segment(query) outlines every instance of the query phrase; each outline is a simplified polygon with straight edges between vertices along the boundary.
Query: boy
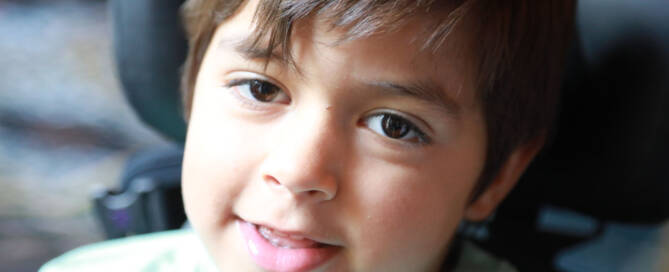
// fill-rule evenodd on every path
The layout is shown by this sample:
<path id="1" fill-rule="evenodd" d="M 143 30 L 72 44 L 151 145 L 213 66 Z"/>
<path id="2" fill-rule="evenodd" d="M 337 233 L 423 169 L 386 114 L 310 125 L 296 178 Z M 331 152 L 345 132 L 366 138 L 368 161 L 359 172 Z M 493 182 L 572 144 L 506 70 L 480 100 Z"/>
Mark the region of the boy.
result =
<path id="1" fill-rule="evenodd" d="M 196 234 L 219 271 L 451 271 L 458 261 L 447 258 L 460 220 L 483 221 L 503 199 L 542 146 L 555 114 L 560 73 L 571 26 L 573 7 L 572 1 L 434 1 L 392 0 L 386 1 L 192 0 L 186 3 L 184 13 L 191 46 L 184 75 L 186 114 L 189 124 L 183 168 L 183 193 L 186 212 Z"/>
<path id="2" fill-rule="evenodd" d="M 452 237 L 461 219 L 476 221 L 486 218 L 512 187 L 542 145 L 554 111 L 559 75 L 573 4 L 562 1 L 402 1 L 192 1 L 186 5 L 186 19 L 191 40 L 190 57 L 186 64 L 185 86 L 190 124 L 183 168 L 183 192 L 188 217 L 221 271 L 249 270 L 304 271 L 437 271 L 443 264 Z"/>

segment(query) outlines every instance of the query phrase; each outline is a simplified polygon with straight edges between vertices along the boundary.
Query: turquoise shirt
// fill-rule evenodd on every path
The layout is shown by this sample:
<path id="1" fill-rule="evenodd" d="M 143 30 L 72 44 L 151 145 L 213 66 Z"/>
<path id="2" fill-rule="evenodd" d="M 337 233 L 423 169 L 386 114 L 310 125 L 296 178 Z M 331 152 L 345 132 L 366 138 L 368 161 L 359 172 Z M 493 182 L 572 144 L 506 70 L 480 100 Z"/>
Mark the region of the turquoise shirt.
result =
<path id="1" fill-rule="evenodd" d="M 192 230 L 174 230 L 107 241 L 84 246 L 71 251 L 46 263 L 38 272 L 65 272 L 94 271 L 155 272 L 186 271 L 213 272 L 217 271 L 200 242 Z"/>
<path id="2" fill-rule="evenodd" d="M 192 230 L 184 229 L 137 236 L 92 244 L 75 249 L 46 263 L 38 272 L 55 272 L 104 271 L 145 272 L 190 272 L 216 272 L 217 270 L 200 241 Z M 512 272 L 516 271 L 509 263 L 495 258 L 470 243 L 464 243 L 459 261 L 455 272 L 475 271 L 480 272 Z"/>

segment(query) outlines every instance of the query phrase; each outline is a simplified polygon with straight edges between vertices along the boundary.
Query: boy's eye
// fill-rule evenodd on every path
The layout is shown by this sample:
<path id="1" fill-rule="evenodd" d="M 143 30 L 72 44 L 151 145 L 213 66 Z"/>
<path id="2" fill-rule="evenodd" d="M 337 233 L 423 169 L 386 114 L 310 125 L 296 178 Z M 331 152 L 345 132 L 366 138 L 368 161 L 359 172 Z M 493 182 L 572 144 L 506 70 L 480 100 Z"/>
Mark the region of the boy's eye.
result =
<path id="1" fill-rule="evenodd" d="M 399 115 L 387 113 L 379 113 L 369 117 L 365 120 L 365 124 L 373 131 L 381 135 L 394 139 L 425 144 L 425 143 L 429 143 L 429 138 L 412 123 Z"/>
<path id="2" fill-rule="evenodd" d="M 264 103 L 286 103 L 290 101 L 289 97 L 285 93 L 281 88 L 267 81 L 256 79 L 242 79 L 238 80 L 234 80 L 228 84 L 228 87 L 236 87 L 239 92 L 239 94 L 248 99 Z"/>

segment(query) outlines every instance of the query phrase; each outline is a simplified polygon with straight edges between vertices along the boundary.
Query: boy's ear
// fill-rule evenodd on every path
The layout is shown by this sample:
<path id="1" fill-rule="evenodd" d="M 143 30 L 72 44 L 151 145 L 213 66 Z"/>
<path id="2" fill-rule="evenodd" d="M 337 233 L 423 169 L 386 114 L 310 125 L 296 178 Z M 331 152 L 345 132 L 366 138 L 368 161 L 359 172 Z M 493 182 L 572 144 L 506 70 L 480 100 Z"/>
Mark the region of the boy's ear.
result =
<path id="1" fill-rule="evenodd" d="M 541 135 L 517 147 L 510 155 L 500 169 L 498 173 L 493 180 L 479 196 L 465 209 L 465 219 L 469 221 L 481 221 L 487 218 L 512 189 L 527 167 L 543 146 L 545 141 L 545 136 Z"/>

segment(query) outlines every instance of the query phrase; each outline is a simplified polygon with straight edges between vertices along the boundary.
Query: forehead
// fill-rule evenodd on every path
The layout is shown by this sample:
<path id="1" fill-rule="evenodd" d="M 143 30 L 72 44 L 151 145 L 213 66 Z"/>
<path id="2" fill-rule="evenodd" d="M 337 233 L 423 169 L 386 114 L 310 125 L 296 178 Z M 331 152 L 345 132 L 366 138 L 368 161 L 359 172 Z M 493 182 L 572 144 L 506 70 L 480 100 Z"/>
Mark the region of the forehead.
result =
<path id="1" fill-rule="evenodd" d="M 406 25 L 392 31 L 376 33 L 363 37 L 339 43 L 338 39 L 342 37 L 342 31 L 328 29 L 327 24 L 313 24 L 308 21 L 302 22 L 296 28 L 296 34 L 293 42 L 297 50 L 293 50 L 295 59 L 305 59 L 304 55 L 315 56 L 320 55 L 326 57 L 326 61 L 344 63 L 352 69 L 352 73 L 388 75 L 397 78 L 413 78 L 436 81 L 448 85 L 456 85 L 468 84 L 468 80 L 473 73 L 474 55 L 469 52 L 469 39 L 466 32 L 458 29 L 452 32 L 441 46 L 435 49 L 425 48 L 425 42 L 430 34 L 428 27 L 431 23 L 429 18 L 418 17 L 409 19 Z M 337 58 L 327 59 L 327 55 L 321 53 L 329 53 Z M 319 50 L 314 53 L 308 50 Z M 449 90 L 456 86 L 449 86 Z"/>

